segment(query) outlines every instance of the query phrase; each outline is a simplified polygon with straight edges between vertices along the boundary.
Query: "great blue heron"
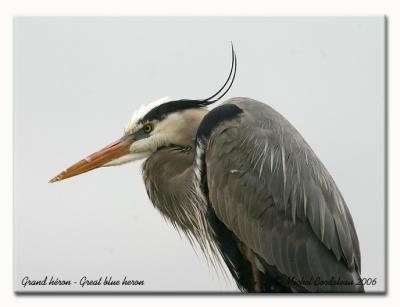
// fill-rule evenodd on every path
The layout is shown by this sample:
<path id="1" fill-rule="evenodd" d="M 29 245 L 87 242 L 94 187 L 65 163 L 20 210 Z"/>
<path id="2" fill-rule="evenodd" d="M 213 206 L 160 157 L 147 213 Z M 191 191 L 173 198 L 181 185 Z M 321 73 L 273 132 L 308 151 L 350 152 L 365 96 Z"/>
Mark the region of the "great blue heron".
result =
<path id="1" fill-rule="evenodd" d="M 143 165 L 143 177 L 148 195 L 154 205 L 175 227 L 183 232 L 191 241 L 195 240 L 207 256 L 223 260 L 242 292 L 364 292 L 360 278 L 361 262 L 359 244 L 353 221 L 345 202 L 332 177 L 300 134 L 283 116 L 266 104 L 247 98 L 231 98 L 209 112 L 205 107 L 218 101 L 229 91 L 235 77 L 237 60 L 232 46 L 232 63 L 229 77 L 219 91 L 206 99 L 161 100 L 141 108 L 133 114 L 122 138 L 75 164 L 49 181 L 56 182 L 104 166 L 117 165 L 140 159 L 146 159 Z"/>

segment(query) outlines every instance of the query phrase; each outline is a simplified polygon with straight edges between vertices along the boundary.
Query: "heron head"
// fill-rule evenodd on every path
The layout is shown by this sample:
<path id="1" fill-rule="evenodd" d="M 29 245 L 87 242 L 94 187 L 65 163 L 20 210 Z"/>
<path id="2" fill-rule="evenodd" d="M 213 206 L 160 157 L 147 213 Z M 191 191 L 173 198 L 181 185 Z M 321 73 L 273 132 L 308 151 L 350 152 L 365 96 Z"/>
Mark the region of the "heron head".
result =
<path id="1" fill-rule="evenodd" d="M 204 115 L 208 112 L 199 101 L 193 100 L 172 100 L 168 98 L 163 98 L 148 105 L 140 107 L 133 115 L 130 121 L 126 126 L 122 137 L 116 141 L 76 163 L 50 180 L 50 182 L 55 182 L 84 173 L 99 167 L 119 165 L 138 160 L 145 159 L 160 148 L 167 146 L 181 146 L 185 147 L 194 145 L 194 140 L 198 126 Z"/>
<path id="2" fill-rule="evenodd" d="M 118 165 L 133 161 L 147 158 L 161 147 L 173 145 L 184 146 L 189 146 L 193 145 L 196 132 L 202 118 L 207 112 L 205 107 L 219 100 L 228 92 L 232 85 L 235 78 L 236 70 L 236 56 L 232 46 L 232 56 L 231 69 L 228 77 L 224 84 L 216 93 L 206 99 L 196 100 L 187 99 L 175 100 L 164 98 L 140 108 L 133 114 L 132 118 L 124 130 L 124 134 L 121 138 L 100 150 L 92 154 L 76 163 L 50 180 L 50 182 L 54 182 L 78 175 L 100 167 Z"/>

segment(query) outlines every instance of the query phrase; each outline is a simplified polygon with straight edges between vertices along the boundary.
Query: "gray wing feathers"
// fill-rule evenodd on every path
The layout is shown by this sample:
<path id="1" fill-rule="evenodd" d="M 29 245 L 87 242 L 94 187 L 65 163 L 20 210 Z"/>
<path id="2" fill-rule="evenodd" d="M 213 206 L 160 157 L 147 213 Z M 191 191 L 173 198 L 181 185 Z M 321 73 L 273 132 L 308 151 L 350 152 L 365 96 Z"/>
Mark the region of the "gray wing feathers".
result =
<path id="1" fill-rule="evenodd" d="M 353 222 L 343 198 L 330 175 L 311 149 L 294 127 L 278 113 L 268 106 L 259 102 L 245 98 L 235 98 L 224 102 L 236 104 L 244 111 L 238 122 L 221 124 L 211 135 L 207 149 L 206 160 L 210 200 L 218 217 L 244 242 L 263 258 L 268 265 L 274 265 L 281 273 L 298 278 L 314 275 L 322 277 L 343 276 L 353 279 L 357 277 L 361 267 L 359 245 Z"/>

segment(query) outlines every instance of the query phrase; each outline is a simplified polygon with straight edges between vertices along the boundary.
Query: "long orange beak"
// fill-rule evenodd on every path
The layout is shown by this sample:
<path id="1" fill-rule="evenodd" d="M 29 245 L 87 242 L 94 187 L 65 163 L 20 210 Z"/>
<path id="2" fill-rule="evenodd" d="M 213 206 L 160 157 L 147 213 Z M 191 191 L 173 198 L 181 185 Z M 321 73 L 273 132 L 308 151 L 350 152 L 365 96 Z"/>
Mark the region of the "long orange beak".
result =
<path id="1" fill-rule="evenodd" d="M 129 148 L 134 140 L 128 137 L 124 137 L 107 146 L 99 151 L 94 153 L 90 155 L 86 158 L 76 163 L 60 173 L 49 181 L 51 183 L 59 181 L 81 174 L 102 166 L 106 163 L 121 157 L 129 153 Z"/>

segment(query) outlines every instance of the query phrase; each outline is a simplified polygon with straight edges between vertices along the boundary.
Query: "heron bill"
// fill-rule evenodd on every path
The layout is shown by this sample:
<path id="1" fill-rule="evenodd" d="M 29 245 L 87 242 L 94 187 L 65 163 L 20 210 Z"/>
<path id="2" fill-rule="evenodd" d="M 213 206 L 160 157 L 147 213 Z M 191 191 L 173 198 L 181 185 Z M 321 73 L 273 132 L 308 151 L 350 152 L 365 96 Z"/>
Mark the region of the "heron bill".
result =
<path id="1" fill-rule="evenodd" d="M 63 180 L 92 170 L 100 167 L 111 161 L 121 157 L 129 153 L 130 146 L 134 140 L 123 137 L 100 150 L 79 161 L 60 173 L 48 182 L 51 183 Z"/>

